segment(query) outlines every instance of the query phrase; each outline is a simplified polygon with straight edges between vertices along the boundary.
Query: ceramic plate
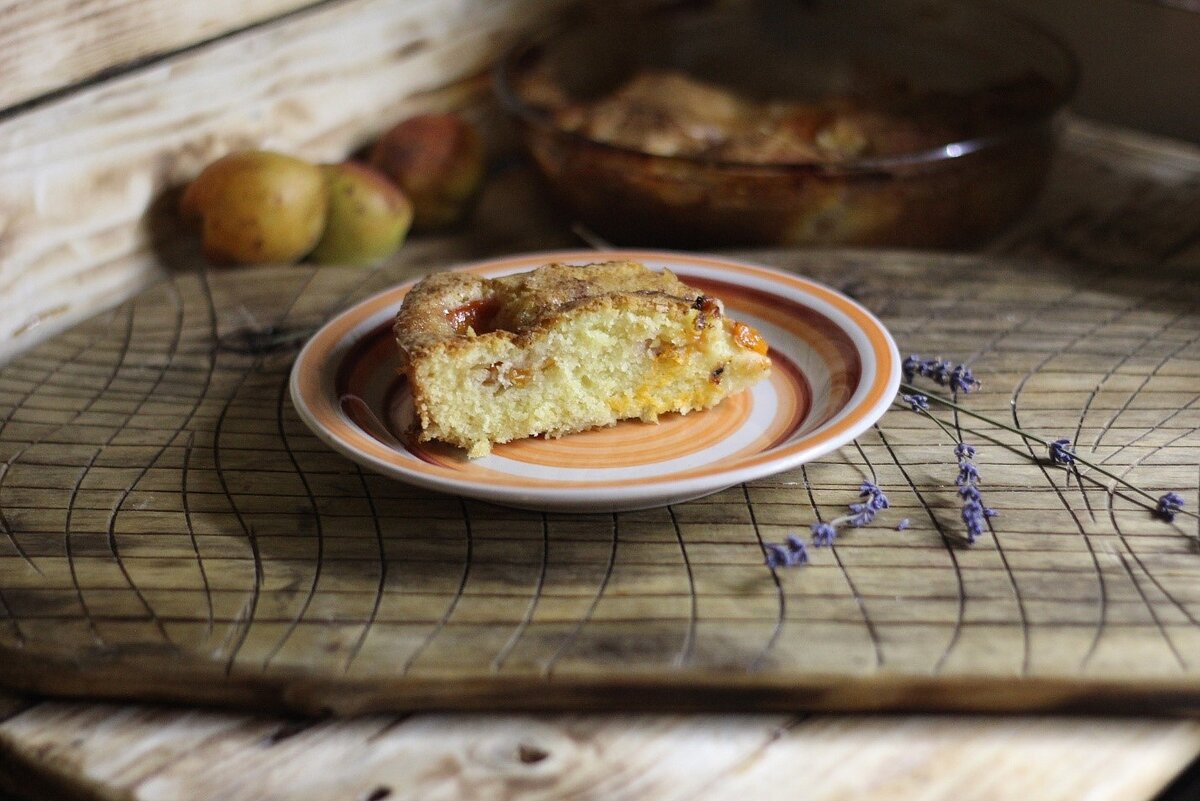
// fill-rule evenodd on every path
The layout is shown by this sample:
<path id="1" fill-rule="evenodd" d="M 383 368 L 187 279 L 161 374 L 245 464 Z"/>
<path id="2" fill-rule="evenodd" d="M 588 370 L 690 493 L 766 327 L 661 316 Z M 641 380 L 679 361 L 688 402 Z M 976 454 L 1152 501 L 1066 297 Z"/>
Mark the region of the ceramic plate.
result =
<path id="1" fill-rule="evenodd" d="M 491 278 L 552 262 L 581 263 L 633 258 L 655 269 L 671 269 L 686 283 L 723 300 L 729 315 L 757 327 L 769 344 L 773 367 L 771 378 L 709 410 L 685 415 L 666 415 L 656 425 L 633 421 L 557 439 L 533 438 L 496 446 L 490 456 L 470 461 L 459 448 L 415 442 L 406 436 L 412 401 L 399 373 L 391 323 L 411 283 L 379 293 L 337 316 L 315 334 L 299 354 L 291 376 L 291 394 L 300 416 L 325 443 L 362 465 L 410 484 L 506 505 L 550 511 L 606 511 L 645 508 L 690 500 L 746 481 L 788 470 L 850 442 L 883 415 L 899 386 L 900 364 L 896 345 L 882 324 L 858 304 L 825 286 L 763 266 L 689 254 L 630 251 L 582 251 L 524 255 L 475 264 L 461 269 Z"/>

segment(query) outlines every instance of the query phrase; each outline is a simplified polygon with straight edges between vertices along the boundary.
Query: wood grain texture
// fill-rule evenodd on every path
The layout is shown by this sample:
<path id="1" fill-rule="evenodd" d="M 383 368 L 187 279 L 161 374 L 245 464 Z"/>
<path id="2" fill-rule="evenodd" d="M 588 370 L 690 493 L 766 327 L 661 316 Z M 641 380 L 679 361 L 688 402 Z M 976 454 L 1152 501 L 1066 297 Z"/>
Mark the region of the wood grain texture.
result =
<path id="1" fill-rule="evenodd" d="M 742 798 L 823 801 L 852 798 L 868 801 L 1026 801 L 1144 801 L 1168 782 L 1200 748 L 1200 723 L 1193 721 L 1136 721 L 1105 719 L 945 717 L 795 717 L 768 715 L 709 717 L 592 715 L 510 716 L 421 715 L 408 718 L 377 716 L 345 721 L 298 721 L 215 712 L 49 703 L 0 724 L 0 748 L 16 759 L 38 763 L 46 776 L 98 798 L 149 801 L 219 798 L 229 801 L 359 799 L 452 801 L 457 799 L 704 800 Z"/>
<path id="2" fill-rule="evenodd" d="M 479 798 L 478 788 L 544 798 L 666 798 L 699 775 L 708 783 L 705 797 L 793 797 L 830 788 L 831 798 L 942 799 L 1147 799 L 1198 751 L 1191 725 L 1166 722 L 996 718 L 787 718 L 776 716 L 549 716 L 419 715 L 408 718 L 428 755 L 433 741 L 446 756 L 432 765 L 411 758 L 403 720 L 389 717 L 316 723 L 280 718 L 142 707 L 45 703 L 0 726 L 0 778 L 38 781 L 54 790 L 39 797 L 70 798 L 69 788 L 88 798 L 192 798 L 192 789 L 229 785 L 232 798 L 294 797 L 298 784 L 288 780 L 312 765 L 327 766 L 317 788 L 337 787 L 323 797 L 371 798 L 383 788 L 404 797 Z M 1189 271 L 1199 267 L 1197 193 L 1188 184 L 1195 151 L 1076 123 L 1043 202 L 1019 228 L 995 246 L 996 252 L 1019 253 L 1022 260 L 1077 260 L 1081 283 L 1095 273 L 1127 271 L 1135 276 L 1164 260 Z M 507 171 L 490 185 L 481 213 L 465 235 L 442 242 L 412 241 L 402 253 L 401 271 L 483 255 L 571 244 L 520 176 Z M 596 778 L 603 795 L 578 786 L 576 774 Z M 949 316 L 950 303 L 938 301 L 930 311 Z M 547 757 L 518 765 L 523 747 L 527 760 L 545 750 Z M 192 726 L 213 734 L 197 743 Z M 626 744 L 598 749 L 592 743 L 622 741 Z M 559 737 L 601 731 L 580 741 Z M 642 762 L 641 752 L 663 756 Z"/>
<path id="3" fill-rule="evenodd" d="M 0 87 L 0 111 L 45 94 L 68 90 L 75 84 L 134 61 L 169 52 L 314 4 L 312 0 L 127 0 L 40 0 L 32 3 L 19 0 L 0 0 L 0 74 L 5 78 Z"/>
<path id="4" fill-rule="evenodd" d="M 66 694 L 185 699 L 347 713 L 383 708 L 798 708 L 1116 709 L 1155 712 L 1195 709 L 1200 698 L 1200 562 L 1193 517 L 1165 525 L 1125 498 L 1032 462 L 1018 439 L 963 421 L 965 435 L 983 445 L 979 459 L 989 503 L 1001 510 L 992 535 L 969 549 L 961 544 L 950 441 L 929 421 L 898 410 L 851 447 L 795 471 L 673 508 L 610 516 L 537 515 L 432 495 L 364 473 L 321 446 L 294 416 L 283 387 L 295 345 L 333 311 L 430 263 L 405 261 L 374 272 L 289 267 L 261 272 L 187 272 L 17 360 L 0 375 L 6 422 L 0 433 L 0 506 L 4 511 L 0 679 L 20 689 Z M 881 315 L 905 349 L 970 359 L 987 381 L 970 406 L 998 416 L 1013 415 L 1042 436 L 1073 436 L 1081 449 L 1155 493 L 1174 488 L 1196 509 L 1200 426 L 1200 283 L 1195 275 L 990 257 L 798 252 L 748 254 L 838 285 Z M 894 506 L 883 524 L 849 533 L 805 569 L 773 573 L 762 565 L 761 544 L 842 510 L 865 476 L 888 488 Z M 904 533 L 891 529 L 904 516 L 914 525 Z"/>
<path id="5" fill-rule="evenodd" d="M 216 41 L 0 121 L 0 361 L 50 333 L 122 300 L 161 275 L 176 234 L 157 228 L 164 214 L 154 211 L 164 192 L 192 178 L 206 163 L 230 150 L 254 147 L 279 149 L 317 160 L 338 160 L 395 121 L 423 109 L 469 104 L 487 92 L 486 68 L 515 35 L 562 4 L 526 0 L 471 0 L 449 6 L 433 1 L 345 0 Z"/>
<path id="6" fill-rule="evenodd" d="M 1146 267 L 1194 269 L 1200 264 L 1200 146 L 1075 119 L 1065 132 L 1064 145 L 1055 163 L 1045 192 L 1026 219 L 989 246 L 989 252 L 1027 258 L 1048 258 L 1081 266 L 1135 271 Z"/>

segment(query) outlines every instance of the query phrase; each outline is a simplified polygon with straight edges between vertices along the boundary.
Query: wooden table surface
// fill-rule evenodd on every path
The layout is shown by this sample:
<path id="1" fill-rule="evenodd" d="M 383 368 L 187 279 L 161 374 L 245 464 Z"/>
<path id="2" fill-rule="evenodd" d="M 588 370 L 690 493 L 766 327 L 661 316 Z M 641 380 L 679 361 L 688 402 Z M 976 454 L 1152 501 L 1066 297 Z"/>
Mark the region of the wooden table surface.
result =
<path id="1" fill-rule="evenodd" d="M 95 797 L 178 798 L 462 798 L 535 792 L 539 797 L 640 798 L 794 797 L 798 780 L 812 797 L 951 798 L 1149 798 L 1200 751 L 1200 723 L 1189 719 L 912 717 L 592 715 L 490 716 L 427 714 L 316 722 L 230 712 L 13 700 L 0 730 L 0 774 L 16 787 Z M 1188 148 L 1076 123 L 1039 211 L 988 250 L 1017 264 L 1068 264 L 1069 281 L 1084 287 L 1103 274 L 1111 293 L 1141 273 L 1161 282 L 1200 266 L 1200 154 Z M 481 255 L 575 244 L 561 221 L 552 218 L 519 169 L 497 174 L 470 234 L 448 240 L 415 242 L 401 255 L 408 264 L 442 264 Z M 1200 647 L 1144 598 L 1166 649 L 1138 669 L 1195 665 Z M 1197 314 L 1191 300 L 1172 310 L 1145 309 L 1146 314 L 1167 314 L 1158 326 L 1186 357 Z M 1163 590 L 1163 577 L 1144 573 L 1185 618 L 1194 612 L 1196 597 L 1187 590 Z M 1181 371 L 1175 388 L 1185 429 L 1191 402 L 1183 395 L 1200 393 L 1194 372 Z M 1195 469 L 1188 476 L 1167 475 L 1195 503 Z M 1006 274 L 1006 280 L 1040 281 L 1035 270 Z M 1159 350 L 1149 347 L 1139 360 L 1159 361 Z M 1189 532 L 1174 541 L 1186 554 Z M 945 327 L 947 347 L 953 343 L 953 327 Z"/>

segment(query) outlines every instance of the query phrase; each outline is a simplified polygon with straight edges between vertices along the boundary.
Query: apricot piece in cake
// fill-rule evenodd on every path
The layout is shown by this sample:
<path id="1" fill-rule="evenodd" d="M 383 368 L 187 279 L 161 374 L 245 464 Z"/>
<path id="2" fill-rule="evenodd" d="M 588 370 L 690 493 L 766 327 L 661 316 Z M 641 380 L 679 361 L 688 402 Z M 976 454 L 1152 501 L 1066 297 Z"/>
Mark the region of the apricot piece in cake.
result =
<path id="1" fill-rule="evenodd" d="M 611 262 L 581 266 L 550 264 L 528 272 L 490 279 L 459 272 L 434 274 L 410 290 L 397 315 L 394 330 L 414 402 L 419 439 L 442 441 L 465 448 L 472 459 L 489 453 L 492 445 L 541 434 L 554 437 L 635 418 L 654 423 L 661 414 L 705 409 L 767 377 L 770 369 L 767 344 L 754 328 L 727 318 L 719 301 L 683 284 L 669 271 L 655 272 L 636 262 Z"/>

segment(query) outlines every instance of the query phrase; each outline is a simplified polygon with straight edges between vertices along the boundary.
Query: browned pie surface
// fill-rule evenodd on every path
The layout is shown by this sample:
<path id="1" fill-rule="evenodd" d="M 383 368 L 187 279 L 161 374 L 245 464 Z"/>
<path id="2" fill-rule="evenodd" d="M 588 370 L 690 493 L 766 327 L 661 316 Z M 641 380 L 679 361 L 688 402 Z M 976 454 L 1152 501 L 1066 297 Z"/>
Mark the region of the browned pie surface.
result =
<path id="1" fill-rule="evenodd" d="M 402 352 L 408 354 L 466 334 L 468 327 L 476 334 L 494 330 L 523 334 L 545 324 L 559 313 L 582 301 L 596 297 L 659 296 L 692 302 L 701 294 L 682 283 L 669 272 L 655 272 L 636 262 L 619 261 L 582 266 L 550 263 L 538 269 L 493 279 L 457 272 L 433 274 L 422 280 L 406 297 L 395 322 L 395 333 Z"/>

